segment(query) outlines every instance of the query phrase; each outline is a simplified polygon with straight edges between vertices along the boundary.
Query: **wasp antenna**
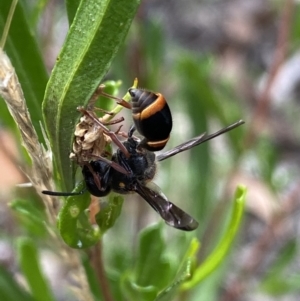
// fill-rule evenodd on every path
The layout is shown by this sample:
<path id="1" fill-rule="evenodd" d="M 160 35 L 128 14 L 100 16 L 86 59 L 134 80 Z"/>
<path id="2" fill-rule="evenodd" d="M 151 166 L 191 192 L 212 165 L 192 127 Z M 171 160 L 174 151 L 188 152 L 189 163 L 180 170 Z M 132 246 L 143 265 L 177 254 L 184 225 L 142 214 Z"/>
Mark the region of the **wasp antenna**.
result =
<path id="1" fill-rule="evenodd" d="M 203 138 L 203 140 L 201 140 L 201 143 L 205 142 L 214 138 L 225 133 L 230 131 L 239 126 L 245 123 L 243 120 L 240 120 L 236 122 L 216 132 L 212 134 L 206 135 Z M 195 145 L 197 145 L 196 143 Z"/>
<path id="2" fill-rule="evenodd" d="M 43 190 L 42 193 L 46 195 L 57 196 L 76 196 L 84 194 L 87 190 L 85 187 L 84 189 L 79 192 L 59 192 Z"/>

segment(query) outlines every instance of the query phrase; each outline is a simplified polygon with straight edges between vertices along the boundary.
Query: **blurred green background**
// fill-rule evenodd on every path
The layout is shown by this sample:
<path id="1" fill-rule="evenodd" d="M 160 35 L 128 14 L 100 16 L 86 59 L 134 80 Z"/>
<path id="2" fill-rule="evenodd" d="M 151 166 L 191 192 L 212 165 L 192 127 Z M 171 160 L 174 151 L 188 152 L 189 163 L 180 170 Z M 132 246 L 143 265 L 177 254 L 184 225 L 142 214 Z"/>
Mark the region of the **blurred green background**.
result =
<path id="1" fill-rule="evenodd" d="M 119 50 L 104 80 L 122 80 L 119 95 L 124 95 L 136 76 L 140 87 L 162 93 L 166 98 L 172 111 L 174 124 L 171 138 L 166 150 L 204 132 L 212 133 L 240 119 L 244 120 L 246 124 L 220 137 L 160 163 L 155 181 L 170 200 L 199 221 L 199 228 L 195 232 L 186 234 L 168 227 L 162 223 L 156 213 L 136 195 L 126 195 L 120 217 L 103 238 L 103 263 L 113 300 L 154 300 L 158 292 L 172 283 L 193 238 L 197 238 L 201 244 L 199 252 L 193 255 L 192 265 L 201 264 L 215 249 L 226 228 L 233 205 L 234 191 L 239 184 L 247 187 L 246 207 L 237 238 L 220 265 L 200 283 L 187 291 L 180 291 L 157 300 L 203 301 L 212 300 L 231 301 L 300 300 L 299 228 L 300 186 L 300 132 L 297 123 L 300 115 L 300 6 L 298 2 L 289 1 L 245 0 L 207 1 L 185 0 L 146 0 L 141 2 L 126 39 Z M 72 291 L 64 284 L 81 283 L 64 264 L 65 259 L 59 246 L 52 244 L 52 237 L 40 221 L 44 219 L 42 203 L 33 188 L 15 188 L 16 184 L 28 181 L 21 171 L 31 167 L 28 158 L 21 146 L 18 132 L 3 100 L 0 104 L 0 162 L 3 171 L 0 175 L 0 289 L 8 300 L 30 300 L 32 294 L 36 300 L 86 300 L 76 290 Z M 4 49 L 11 59 L 20 80 L 34 125 L 43 143 L 39 122 L 42 118 L 41 106 L 47 82 L 68 30 L 68 16 L 73 15 L 70 2 L 44 0 L 36 1 L 22 0 L 17 6 L 7 42 Z M 92 251 L 79 252 L 95 300 L 110 300 L 100 292 L 93 270 L 93 263 L 89 262 Z M 0 33 L 4 30 L 9 0 L 0 3 Z M 26 263 L 30 273 L 41 272 L 40 279 L 32 280 L 31 293 L 27 293 L 26 281 L 33 278 L 26 273 Z M 125 117 L 123 130 L 127 130 L 131 123 L 130 113 L 124 109 L 119 115 Z M 45 274 L 46 280 L 40 285 L 47 293 L 32 292 L 32 286 L 37 286 Z M 74 110 L 84 102 L 80 99 L 74 99 Z M 38 251 L 36 269 L 30 259 Z"/>

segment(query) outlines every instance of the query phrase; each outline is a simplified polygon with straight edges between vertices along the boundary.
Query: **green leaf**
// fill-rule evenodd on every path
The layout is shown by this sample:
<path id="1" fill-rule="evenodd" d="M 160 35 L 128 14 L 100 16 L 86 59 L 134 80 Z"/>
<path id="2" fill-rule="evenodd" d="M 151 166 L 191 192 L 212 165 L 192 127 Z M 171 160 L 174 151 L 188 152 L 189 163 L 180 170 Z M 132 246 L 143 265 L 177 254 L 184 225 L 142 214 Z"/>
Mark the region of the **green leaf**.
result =
<path id="1" fill-rule="evenodd" d="M 73 169 L 71 164 L 68 159 L 72 144 L 75 125 L 79 117 L 76 107 L 80 104 L 85 105 L 89 100 L 106 73 L 118 49 L 125 37 L 139 4 L 139 0 L 93 0 L 89 1 L 81 1 L 62 50 L 58 58 L 47 87 L 43 105 L 43 111 L 49 137 L 54 155 L 56 159 L 56 166 L 62 182 L 64 190 L 70 191 L 74 184 Z"/>
<path id="2" fill-rule="evenodd" d="M 108 111 L 113 111 L 113 107 L 116 111 L 117 110 L 116 114 L 124 107 L 118 106 L 116 106 L 114 101 L 111 99 L 100 95 L 100 96 L 95 104 L 95 106 Z M 105 86 L 103 90 L 106 94 L 116 97 L 118 96 L 119 89 L 123 82 L 119 81 L 108 80 L 102 83 Z M 130 102 L 130 98 L 126 100 Z M 125 95 L 123 98 L 124 100 L 124 97 L 129 98 Z"/>
<path id="3" fill-rule="evenodd" d="M 268 281 L 266 281 L 262 284 L 260 288 L 266 293 L 275 296 L 277 296 L 299 292 L 300 290 L 300 276 L 298 275 L 282 276 L 284 275 L 274 275 L 274 277 Z"/>
<path id="4" fill-rule="evenodd" d="M 187 290 L 193 287 L 198 284 L 211 274 L 224 260 L 229 251 L 235 237 L 239 229 L 243 214 L 244 210 L 245 201 L 246 193 L 246 188 L 242 186 L 238 186 L 236 190 L 234 200 L 234 204 L 229 224 L 224 234 L 219 243 L 205 261 L 196 268 L 190 280 L 184 283 L 181 287 L 182 290 Z"/>
<path id="5" fill-rule="evenodd" d="M 17 247 L 20 264 L 22 270 L 26 278 L 34 299 L 38 301 L 51 301 L 55 300 L 52 294 L 44 276 L 42 273 L 40 265 L 38 256 L 37 249 L 32 240 L 28 238 L 19 238 L 17 242 Z"/>
<path id="6" fill-rule="evenodd" d="M 22 87 L 33 124 L 41 141 L 43 141 L 40 125 L 41 117 L 42 116 L 41 105 L 46 85 L 48 78 L 45 66 L 38 46 L 27 21 L 27 17 L 20 2 L 19 2 L 16 7 L 15 11 L 9 32 L 6 44 L 4 49 L 9 57 L 15 69 Z M 11 2 L 12 1 L 0 1 L 0 31 L 1 33 L 6 21 Z M 5 118 L 11 125 L 11 120 L 6 109 L 4 107 L 5 105 L 1 100 L 0 105 L 0 111 L 5 113 Z"/>
<path id="7" fill-rule="evenodd" d="M 138 256 L 135 269 L 134 276 L 135 282 L 140 286 L 147 286 L 152 285 L 158 288 L 163 288 L 168 282 L 170 278 L 171 268 L 170 261 L 165 257 L 164 252 L 166 246 L 162 236 L 162 224 L 156 224 L 141 231 L 139 241 L 139 245 Z"/>
<path id="8" fill-rule="evenodd" d="M 121 284 L 122 288 L 123 291 L 128 300 L 135 301 L 143 300 L 144 301 L 153 301 L 157 294 L 157 288 L 153 286 L 150 285 L 145 287 L 146 286 L 139 286 L 132 278 L 130 274 L 126 274 L 122 280 Z"/>
<path id="9" fill-rule="evenodd" d="M 27 16 L 28 22 L 30 22 L 30 25 L 32 29 L 38 30 L 39 22 L 40 18 L 44 16 L 42 15 L 46 6 L 47 6 L 49 0 L 38 0 L 33 3 L 33 5 L 28 6 L 28 1 L 24 0 L 22 0 L 22 3 L 27 4 L 26 9 L 28 11 L 30 10 L 29 14 Z"/>
<path id="10" fill-rule="evenodd" d="M 136 263 L 134 269 L 125 273 L 122 279 L 122 289 L 129 300 L 153 300 L 157 295 L 170 281 L 173 276 L 174 272 L 171 258 L 167 257 L 165 251 L 166 246 L 162 236 L 162 224 L 156 224 L 145 229 L 140 233 L 139 248 Z"/>
<path id="11" fill-rule="evenodd" d="M 27 200 L 20 199 L 16 199 L 18 200 L 15 200 L 9 204 L 12 209 L 18 213 L 18 216 L 21 222 L 28 230 L 30 234 L 34 234 L 40 236 L 44 236 L 44 235 L 49 232 L 47 231 L 45 223 L 46 217 L 44 213 L 36 207 L 35 207 L 33 203 Z"/>
<path id="12" fill-rule="evenodd" d="M 80 0 L 66 0 L 66 6 L 68 18 L 69 24 L 71 25 L 72 23 L 78 8 L 79 4 L 80 4 Z"/>
<path id="13" fill-rule="evenodd" d="M 123 198 L 122 196 L 118 195 L 111 194 L 109 198 L 109 202 L 103 206 L 101 206 L 101 209 L 99 213 L 97 213 L 96 217 L 96 221 L 97 223 L 100 228 L 102 234 L 105 232 L 114 225 L 118 217 L 120 216 L 124 199 Z"/>
<path id="14" fill-rule="evenodd" d="M 293 49 L 298 49 L 300 44 L 300 34 L 298 29 L 300 28 L 300 17 L 299 19 L 300 13 L 300 9 L 299 5 L 295 5 L 293 8 L 293 14 L 292 23 L 290 27 L 291 31 L 290 36 L 291 34 L 290 42 L 289 40 L 290 45 L 293 45 Z"/>
<path id="15" fill-rule="evenodd" d="M 174 281 L 159 294 L 155 300 L 156 301 L 164 301 L 173 300 L 175 297 L 179 287 L 181 284 L 187 281 L 191 278 L 194 264 L 195 264 L 197 252 L 199 249 L 200 244 L 198 240 L 197 239 L 193 239 L 190 244 L 186 253 L 182 261 L 182 263 Z"/>
<path id="16" fill-rule="evenodd" d="M 85 211 L 88 207 L 90 203 L 91 199 L 89 193 L 84 193 L 77 196 L 71 196 L 67 198 L 59 213 L 58 220 L 58 225 L 59 231 L 65 243 L 71 247 L 80 249 L 89 247 L 95 245 L 99 240 L 101 236 L 100 230 L 97 225 L 92 225 L 89 220 L 89 217 Z M 76 188 L 74 192 L 82 191 L 85 187 L 82 181 Z"/>
<path id="17" fill-rule="evenodd" d="M 22 300 L 23 301 L 35 301 L 35 299 L 28 294 L 25 290 L 20 287 L 18 283 L 14 280 L 13 276 L 8 273 L 1 264 L 0 267 L 0 282 L 1 300 L 10 301 Z"/>
<path id="18" fill-rule="evenodd" d="M 213 91 L 208 82 L 209 66 L 206 60 L 197 59 L 190 55 L 182 55 L 179 59 L 178 65 L 176 71 L 181 75 L 179 84 L 180 84 L 179 93 L 182 105 L 187 111 L 189 118 L 193 121 L 192 128 L 193 132 L 191 133 L 192 137 L 208 131 L 208 119 L 211 108 L 214 104 Z M 204 143 L 201 147 L 191 149 L 189 152 L 192 159 L 191 168 L 189 169 L 190 179 L 196 179 L 201 178 L 201 181 L 195 181 L 191 180 L 189 184 L 189 191 L 191 195 L 199 197 L 199 191 L 201 191 L 201 206 L 195 207 L 195 216 L 200 222 L 200 229 L 202 224 L 208 216 L 207 212 L 212 204 L 208 198 L 209 177 L 211 173 L 211 164 L 210 147 L 209 143 Z M 193 168 L 193 166 L 198 168 Z"/>

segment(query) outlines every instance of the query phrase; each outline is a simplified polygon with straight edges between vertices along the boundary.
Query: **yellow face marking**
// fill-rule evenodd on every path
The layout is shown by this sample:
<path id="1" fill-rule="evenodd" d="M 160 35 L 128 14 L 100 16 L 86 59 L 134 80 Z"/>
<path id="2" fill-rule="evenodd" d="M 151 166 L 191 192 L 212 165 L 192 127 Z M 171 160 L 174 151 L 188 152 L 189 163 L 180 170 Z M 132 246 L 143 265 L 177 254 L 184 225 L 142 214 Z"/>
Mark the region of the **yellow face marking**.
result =
<path id="1" fill-rule="evenodd" d="M 158 98 L 150 105 L 145 109 L 141 112 L 141 120 L 146 119 L 152 116 L 156 113 L 162 110 L 164 107 L 166 103 L 166 99 L 161 95 L 163 94 L 157 93 Z"/>
<path id="2" fill-rule="evenodd" d="M 124 189 L 125 188 L 125 184 L 123 182 L 119 182 L 119 188 Z"/>

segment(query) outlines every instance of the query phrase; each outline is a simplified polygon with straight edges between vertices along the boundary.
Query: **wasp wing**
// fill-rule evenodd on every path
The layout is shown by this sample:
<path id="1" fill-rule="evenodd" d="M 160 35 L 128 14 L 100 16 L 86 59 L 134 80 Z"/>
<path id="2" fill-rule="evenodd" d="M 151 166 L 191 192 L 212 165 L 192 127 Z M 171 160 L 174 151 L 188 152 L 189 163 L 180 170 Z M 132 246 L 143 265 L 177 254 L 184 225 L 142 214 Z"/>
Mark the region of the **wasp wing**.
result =
<path id="1" fill-rule="evenodd" d="M 136 187 L 136 192 L 147 201 L 150 206 L 156 211 L 157 211 L 167 224 L 175 228 L 186 231 L 190 231 L 195 230 L 198 226 L 198 222 L 189 215 L 169 201 L 166 197 L 154 183 L 151 183 L 151 188 L 147 186 L 144 186 L 138 183 Z"/>
<path id="2" fill-rule="evenodd" d="M 179 145 L 172 149 L 157 156 L 157 161 L 162 161 L 179 153 L 189 149 L 193 147 L 203 143 L 216 137 L 237 127 L 245 123 L 244 122 L 243 120 L 239 120 L 238 122 L 234 123 L 229 126 L 222 129 L 212 134 L 208 135 L 205 133 L 193 138 L 190 140 Z"/>

